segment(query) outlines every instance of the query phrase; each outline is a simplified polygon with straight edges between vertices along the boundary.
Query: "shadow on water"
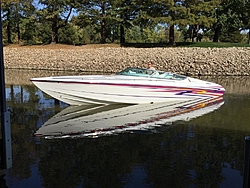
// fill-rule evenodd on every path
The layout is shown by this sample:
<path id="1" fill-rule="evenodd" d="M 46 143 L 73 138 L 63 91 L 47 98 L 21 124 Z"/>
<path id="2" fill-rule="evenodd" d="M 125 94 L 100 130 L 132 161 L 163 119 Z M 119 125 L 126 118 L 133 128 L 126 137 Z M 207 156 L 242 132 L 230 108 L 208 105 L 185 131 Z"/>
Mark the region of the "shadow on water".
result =
<path id="1" fill-rule="evenodd" d="M 17 188 L 24 187 L 49 188 L 102 187 L 210 187 L 234 188 L 242 187 L 244 158 L 244 137 L 250 134 L 249 116 L 250 112 L 250 98 L 247 77 L 236 79 L 226 77 L 222 78 L 214 78 L 228 90 L 220 103 L 203 107 L 199 113 L 195 110 L 175 116 L 171 116 L 166 112 L 170 111 L 167 106 L 152 107 L 118 106 L 113 109 L 106 109 L 100 106 L 89 109 L 74 109 L 63 103 L 56 104 L 55 101 L 32 85 L 21 84 L 17 82 L 10 83 L 6 89 L 7 103 L 11 116 L 11 126 L 13 165 L 11 169 L 4 171 L 4 175 L 0 177 L 1 187 Z M 43 130 L 47 138 L 55 138 L 57 133 L 57 139 L 46 139 L 33 135 Z M 104 136 L 97 135 L 97 131 L 105 132 Z M 87 129 L 82 130 L 83 124 L 87 124 Z M 191 108 L 179 108 L 179 110 L 187 110 Z M 55 137 L 50 137 L 52 131 Z M 10 78 L 6 77 L 7 83 Z M 62 131 L 54 131 L 59 130 L 58 125 Z M 146 110 L 151 108 L 151 112 Z"/>

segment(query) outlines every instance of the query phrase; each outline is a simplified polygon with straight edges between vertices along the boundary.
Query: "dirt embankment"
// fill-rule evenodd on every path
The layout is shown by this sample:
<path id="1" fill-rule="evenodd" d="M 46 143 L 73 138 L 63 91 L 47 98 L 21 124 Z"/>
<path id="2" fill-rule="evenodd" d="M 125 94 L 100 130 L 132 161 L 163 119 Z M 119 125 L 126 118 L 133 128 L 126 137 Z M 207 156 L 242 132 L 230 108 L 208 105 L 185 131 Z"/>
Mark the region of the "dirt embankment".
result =
<path id="1" fill-rule="evenodd" d="M 50 70 L 73 71 L 83 71 L 92 72 L 94 71 L 111 73 L 119 71 L 127 67 L 147 67 L 147 62 L 152 61 L 157 69 L 188 75 L 250 75 L 250 48 L 177 48 L 131 48 L 99 46 L 88 47 L 88 45 L 80 47 L 75 46 L 67 47 L 63 46 L 37 47 L 20 47 L 16 46 L 8 47 L 4 47 L 4 58 L 5 68 L 10 69 Z"/>

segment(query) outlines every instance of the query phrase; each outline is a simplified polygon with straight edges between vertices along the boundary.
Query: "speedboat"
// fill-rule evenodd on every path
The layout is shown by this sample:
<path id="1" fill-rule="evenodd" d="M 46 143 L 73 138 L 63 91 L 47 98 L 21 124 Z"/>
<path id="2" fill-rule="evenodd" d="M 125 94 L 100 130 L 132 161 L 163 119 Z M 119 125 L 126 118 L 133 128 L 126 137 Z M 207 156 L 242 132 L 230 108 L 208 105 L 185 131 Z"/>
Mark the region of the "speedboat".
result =
<path id="1" fill-rule="evenodd" d="M 211 99 L 224 95 L 225 90 L 221 85 L 211 82 L 173 73 L 156 70 L 137 68 L 131 68 L 129 67 L 122 71 L 112 75 L 89 75 L 44 77 L 40 78 L 31 78 L 30 80 L 41 90 L 54 98 L 64 102 L 70 105 L 82 105 L 105 104 L 104 105 L 121 103 L 128 104 L 149 104 L 162 102 L 166 103 L 175 101 L 178 102 L 182 102 L 199 99 Z"/>

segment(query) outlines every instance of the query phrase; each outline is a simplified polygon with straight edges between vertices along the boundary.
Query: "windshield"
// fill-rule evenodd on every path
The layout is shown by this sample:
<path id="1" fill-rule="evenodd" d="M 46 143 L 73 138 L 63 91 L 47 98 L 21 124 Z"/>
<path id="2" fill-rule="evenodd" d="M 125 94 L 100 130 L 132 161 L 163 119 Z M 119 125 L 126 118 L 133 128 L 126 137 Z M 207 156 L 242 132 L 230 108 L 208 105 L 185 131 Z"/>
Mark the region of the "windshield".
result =
<path id="1" fill-rule="evenodd" d="M 147 77 L 161 79 L 181 80 L 183 80 L 187 78 L 186 76 L 176 74 L 168 72 L 153 70 L 149 69 L 137 68 L 130 68 L 130 67 L 123 70 L 115 74 L 120 75 L 137 76 L 143 77 Z"/>
<path id="2" fill-rule="evenodd" d="M 121 70 L 123 71 L 116 73 L 119 75 L 124 75 L 135 76 L 148 77 L 154 73 L 155 72 L 157 71 L 153 70 L 140 68 L 126 68 L 125 70 Z"/>

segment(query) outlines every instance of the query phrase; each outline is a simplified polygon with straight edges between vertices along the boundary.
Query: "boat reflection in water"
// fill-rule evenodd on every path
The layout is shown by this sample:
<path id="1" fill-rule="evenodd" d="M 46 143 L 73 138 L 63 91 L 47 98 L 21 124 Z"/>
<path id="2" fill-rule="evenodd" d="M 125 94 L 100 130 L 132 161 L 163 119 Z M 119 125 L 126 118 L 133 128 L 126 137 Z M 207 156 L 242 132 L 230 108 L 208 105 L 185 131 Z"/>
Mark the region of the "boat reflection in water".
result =
<path id="1" fill-rule="evenodd" d="M 60 112 L 47 121 L 35 134 L 35 136 L 41 136 L 47 138 L 89 137 L 95 137 L 129 131 L 130 132 L 144 130 L 152 130 L 178 120 L 187 121 L 193 118 L 206 114 L 215 110 L 224 104 L 223 96 L 210 100 L 191 100 L 184 103 L 176 102 L 164 104 L 165 103 L 147 104 L 129 105 L 125 104 L 105 105 L 79 106 L 70 106 Z"/>

